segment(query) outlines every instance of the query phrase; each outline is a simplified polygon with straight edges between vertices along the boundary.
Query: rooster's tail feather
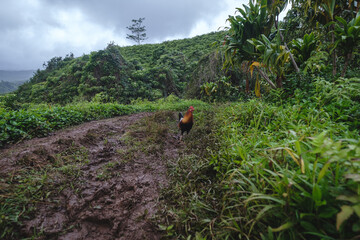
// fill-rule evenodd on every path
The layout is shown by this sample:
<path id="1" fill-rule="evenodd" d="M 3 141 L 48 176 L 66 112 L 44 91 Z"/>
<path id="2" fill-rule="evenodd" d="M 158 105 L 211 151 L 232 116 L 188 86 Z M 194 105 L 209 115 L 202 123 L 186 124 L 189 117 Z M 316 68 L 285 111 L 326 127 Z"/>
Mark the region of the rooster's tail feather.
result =
<path id="1" fill-rule="evenodd" d="M 179 122 L 183 117 L 183 115 L 180 111 L 179 114 Z"/>

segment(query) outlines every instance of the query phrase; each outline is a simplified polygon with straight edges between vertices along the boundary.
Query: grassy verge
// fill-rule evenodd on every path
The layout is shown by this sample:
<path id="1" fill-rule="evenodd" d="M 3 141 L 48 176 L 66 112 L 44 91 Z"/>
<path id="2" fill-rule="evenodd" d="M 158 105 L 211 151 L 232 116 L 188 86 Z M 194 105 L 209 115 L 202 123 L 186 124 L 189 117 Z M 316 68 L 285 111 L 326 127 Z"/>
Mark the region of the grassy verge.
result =
<path id="1" fill-rule="evenodd" d="M 360 220 L 360 142 L 357 130 L 358 122 L 357 117 L 359 106 L 355 99 L 359 97 L 358 93 L 347 91 L 347 87 L 340 82 L 332 86 L 323 86 L 318 82 L 320 87 L 316 89 L 311 97 L 306 97 L 298 92 L 291 101 L 274 104 L 260 100 L 217 106 L 212 112 L 199 114 L 197 124 L 198 129 L 192 133 L 193 138 L 187 140 L 188 145 L 184 157 L 171 165 L 170 173 L 173 177 L 171 188 L 164 192 L 164 196 L 169 199 L 167 211 L 169 236 L 184 239 L 352 239 L 360 234 Z M 197 151 L 206 148 L 205 152 Z M 204 132 L 209 133 L 202 138 Z"/>
<path id="2" fill-rule="evenodd" d="M 115 103 L 107 103 L 85 102 L 63 106 L 37 105 L 30 104 L 25 108 L 15 111 L 0 109 L 0 147 L 10 143 L 41 136 L 45 136 L 56 130 L 75 125 L 88 121 L 96 120 L 135 113 L 142 112 L 146 112 L 164 110 L 186 110 L 191 104 L 198 108 L 205 107 L 207 104 L 198 100 L 181 100 L 173 96 L 169 96 L 168 98 L 159 100 L 154 102 L 144 101 L 138 101 L 131 105 L 126 105 Z"/>
<path id="3" fill-rule="evenodd" d="M 168 188 L 163 189 L 162 193 L 163 205 L 163 215 L 159 218 L 163 219 L 163 225 L 160 227 L 167 232 L 169 239 L 188 239 L 195 239 L 195 235 L 200 236 L 199 233 L 206 230 L 204 228 L 207 224 L 211 224 L 212 219 L 216 218 L 218 206 L 217 200 L 221 197 L 222 193 L 218 187 L 216 172 L 210 162 L 212 152 L 215 153 L 220 145 L 219 139 L 214 136 L 219 126 L 216 117 L 217 107 L 212 106 L 195 112 L 194 117 L 195 124 L 189 135 L 184 137 L 185 147 L 178 159 L 169 159 L 168 164 L 170 182 Z"/>
<path id="4" fill-rule="evenodd" d="M 357 179 L 359 170 L 360 142 L 357 133 L 348 130 L 346 125 L 329 120 L 327 113 L 313 108 L 304 109 L 296 105 L 289 105 L 277 106 L 257 101 L 252 101 L 246 104 L 240 103 L 228 108 L 222 113 L 223 119 L 230 119 L 229 123 L 220 128 L 219 136 L 222 140 L 221 150 L 214 156 L 211 163 L 218 172 L 222 180 L 220 184 L 223 190 L 221 219 L 218 223 L 219 232 L 233 238 L 240 236 L 251 238 L 274 239 L 347 239 L 355 236 L 358 228 L 359 217 L 354 211 L 358 207 L 360 186 Z M 348 212 L 343 212 L 344 208 L 349 208 Z"/>

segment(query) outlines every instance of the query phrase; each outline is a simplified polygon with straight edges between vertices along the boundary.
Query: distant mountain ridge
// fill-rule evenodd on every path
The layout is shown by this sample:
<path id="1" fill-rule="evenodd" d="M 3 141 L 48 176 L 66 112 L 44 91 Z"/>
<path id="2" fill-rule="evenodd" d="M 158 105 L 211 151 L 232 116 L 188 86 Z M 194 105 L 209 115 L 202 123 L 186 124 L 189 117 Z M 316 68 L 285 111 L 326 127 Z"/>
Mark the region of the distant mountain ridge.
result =
<path id="1" fill-rule="evenodd" d="M 12 92 L 18 89 L 19 86 L 29 80 L 34 74 L 35 70 L 20 70 L 16 71 L 6 70 L 0 70 L 0 94 L 4 94 L 7 93 Z"/>
<path id="2" fill-rule="evenodd" d="M 0 94 L 3 94 L 15 91 L 20 85 L 24 83 L 25 82 L 20 81 L 12 82 L 4 81 L 0 80 Z"/>
<path id="3" fill-rule="evenodd" d="M 20 70 L 16 71 L 4 70 L 0 70 L 0 81 L 13 82 L 24 82 L 30 79 L 34 74 L 35 70 Z"/>

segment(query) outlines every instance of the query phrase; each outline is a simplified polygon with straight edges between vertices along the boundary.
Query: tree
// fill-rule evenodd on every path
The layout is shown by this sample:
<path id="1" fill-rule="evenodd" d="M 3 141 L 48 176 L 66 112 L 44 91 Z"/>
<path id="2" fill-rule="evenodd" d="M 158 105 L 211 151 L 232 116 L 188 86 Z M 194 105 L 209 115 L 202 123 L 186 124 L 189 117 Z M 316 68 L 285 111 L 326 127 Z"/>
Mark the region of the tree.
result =
<path id="1" fill-rule="evenodd" d="M 328 24 L 338 17 L 341 17 L 348 21 L 353 18 L 359 10 L 360 1 L 348 0 L 292 0 L 293 4 L 302 12 L 307 16 L 310 23 L 311 21 L 314 27 L 318 28 L 319 23 L 325 26 L 324 30 L 329 27 L 326 31 L 331 34 L 332 55 L 333 75 L 334 77 L 336 74 L 337 56 L 335 44 L 334 24 Z"/>
<path id="2" fill-rule="evenodd" d="M 308 60 L 311 56 L 312 52 L 316 50 L 317 49 L 319 44 L 318 38 L 312 31 L 310 34 L 306 34 L 301 38 L 294 39 L 289 43 L 291 50 L 292 53 L 294 54 L 298 64 L 300 65 Z"/>
<path id="3" fill-rule="evenodd" d="M 146 35 L 146 31 L 145 26 L 142 26 L 142 24 L 145 19 L 146 18 L 139 18 L 138 20 L 134 19 L 132 20 L 133 24 L 132 25 L 127 27 L 132 33 L 132 35 L 129 34 L 128 33 L 126 38 L 135 41 L 139 46 L 141 43 L 141 42 L 147 39 Z"/>
<path id="4" fill-rule="evenodd" d="M 332 23 L 335 27 L 334 32 L 336 37 L 335 48 L 339 48 L 343 53 L 344 58 L 345 62 L 341 76 L 344 77 L 349 63 L 352 59 L 353 53 L 358 47 L 360 43 L 360 12 L 358 12 L 356 16 L 348 22 L 344 18 L 340 17 L 335 17 L 337 21 Z"/>
<path id="5" fill-rule="evenodd" d="M 270 17 L 274 19 L 275 27 L 281 39 L 281 41 L 284 45 L 285 49 L 289 52 L 289 55 L 291 62 L 297 73 L 299 73 L 300 70 L 296 63 L 294 58 L 287 45 L 282 34 L 282 32 L 280 28 L 279 27 L 279 15 L 286 7 L 288 3 L 288 1 L 276 0 L 269 0 L 267 3 L 268 13 Z"/>
<path id="6" fill-rule="evenodd" d="M 230 24 L 229 34 L 226 38 L 224 44 L 226 43 L 224 68 L 227 69 L 232 66 L 236 66 L 240 67 L 246 61 L 248 66 L 255 66 L 260 75 L 268 82 L 271 87 L 276 88 L 275 84 L 270 80 L 266 73 L 261 70 L 260 65 L 254 64 L 257 59 L 255 46 L 246 40 L 259 38 L 263 34 L 267 35 L 270 33 L 274 18 L 267 13 L 267 0 L 250 0 L 248 5 L 243 5 L 244 9 L 238 8 L 240 15 L 234 16 L 230 16 L 227 20 Z M 247 77 L 246 82 L 246 89 L 248 90 L 249 81 Z"/>
<path id="7" fill-rule="evenodd" d="M 280 88 L 282 87 L 282 80 L 284 79 L 285 67 L 285 63 L 289 60 L 290 51 L 286 50 L 285 46 L 281 45 L 280 38 L 276 37 L 273 42 L 264 35 L 262 34 L 258 40 L 254 38 L 247 41 L 256 47 L 257 51 L 256 53 L 258 56 L 258 60 L 262 64 L 253 63 L 251 67 L 258 65 L 258 67 L 265 66 L 271 72 L 276 75 L 276 86 L 274 85 L 272 81 L 266 78 L 266 76 L 259 72 L 270 85 L 271 87 L 276 88 L 276 87 Z"/>

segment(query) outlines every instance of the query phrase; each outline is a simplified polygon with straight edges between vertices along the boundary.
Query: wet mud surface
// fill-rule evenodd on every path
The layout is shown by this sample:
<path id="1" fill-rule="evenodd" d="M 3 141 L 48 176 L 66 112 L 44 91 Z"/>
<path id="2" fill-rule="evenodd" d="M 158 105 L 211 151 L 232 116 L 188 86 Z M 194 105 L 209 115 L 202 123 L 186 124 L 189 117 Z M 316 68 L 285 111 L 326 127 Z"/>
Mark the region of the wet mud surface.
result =
<path id="1" fill-rule="evenodd" d="M 53 133 L 51 136 L 29 140 L 8 147 L 0 150 L 0 175 L 6 175 L 13 178 L 21 172 L 28 171 L 46 172 L 46 184 L 42 188 L 45 196 L 43 200 L 36 201 L 32 206 L 36 208 L 28 219 L 23 219 L 20 231 L 22 236 L 31 236 L 37 232 L 40 239 L 156 239 L 160 239 L 164 233 L 159 230 L 154 217 L 161 207 L 159 203 L 159 193 L 162 187 L 167 187 L 167 174 L 166 159 L 178 157 L 181 145 L 175 134 L 162 128 L 161 138 L 155 139 L 161 147 L 149 149 L 145 144 L 136 146 L 136 141 L 129 142 L 127 138 L 137 139 L 144 138 L 145 133 L 138 131 L 132 131 L 129 135 L 129 127 L 138 121 L 152 116 L 151 112 L 138 114 L 97 121 L 90 122 Z"/>

